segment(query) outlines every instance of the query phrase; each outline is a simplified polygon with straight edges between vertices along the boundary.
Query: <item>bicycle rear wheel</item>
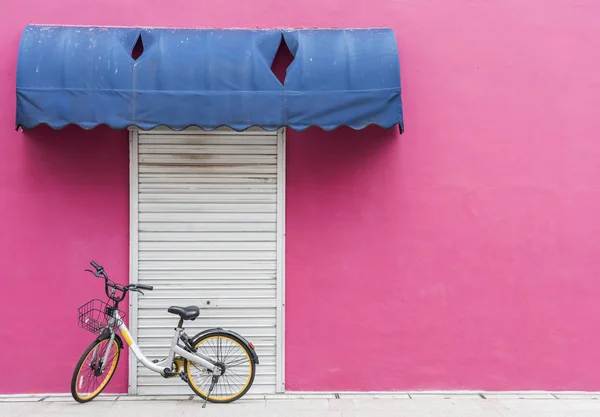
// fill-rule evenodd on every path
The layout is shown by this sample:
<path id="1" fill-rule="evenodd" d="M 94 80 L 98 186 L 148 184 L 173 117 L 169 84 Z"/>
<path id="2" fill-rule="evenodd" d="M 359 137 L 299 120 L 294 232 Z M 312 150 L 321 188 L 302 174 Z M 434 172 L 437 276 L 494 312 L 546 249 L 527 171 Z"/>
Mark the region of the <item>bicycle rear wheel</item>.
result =
<path id="1" fill-rule="evenodd" d="M 120 357 L 120 349 L 116 339 L 110 344 L 110 334 L 105 334 L 95 341 L 85 350 L 78 363 L 74 371 L 71 383 L 71 392 L 74 399 L 79 402 L 84 403 L 92 400 L 104 390 L 114 374 Z M 111 349 L 105 364 L 103 364 L 104 357 L 110 345 Z"/>
<path id="2" fill-rule="evenodd" d="M 222 373 L 209 397 L 208 393 L 212 380 L 212 372 L 195 363 L 186 360 L 184 368 L 188 378 L 188 384 L 193 391 L 202 398 L 214 403 L 230 403 L 242 397 L 251 387 L 255 377 L 255 364 L 252 359 L 252 355 L 244 344 L 236 338 L 228 334 L 222 333 L 212 333 L 200 338 L 194 346 L 199 352 L 215 360 L 222 369 Z"/>

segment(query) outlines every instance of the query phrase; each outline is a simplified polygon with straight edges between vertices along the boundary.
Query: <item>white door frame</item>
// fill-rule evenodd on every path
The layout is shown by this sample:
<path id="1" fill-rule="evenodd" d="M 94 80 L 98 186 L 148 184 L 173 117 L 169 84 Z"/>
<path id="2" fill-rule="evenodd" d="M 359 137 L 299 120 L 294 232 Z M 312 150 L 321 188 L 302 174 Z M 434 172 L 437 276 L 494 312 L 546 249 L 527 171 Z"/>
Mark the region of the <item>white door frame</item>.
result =
<path id="1" fill-rule="evenodd" d="M 285 392 L 285 362 L 284 357 L 285 351 L 284 347 L 285 343 L 285 253 L 285 227 L 286 211 L 285 207 L 286 173 L 286 130 L 283 128 L 278 130 L 277 137 L 277 201 L 276 205 L 277 215 L 277 247 L 276 251 L 277 261 L 277 274 L 276 283 L 277 287 L 276 350 L 276 392 L 281 393 Z"/>
<path id="2" fill-rule="evenodd" d="M 286 181 L 285 176 L 286 170 L 285 166 L 286 154 L 286 131 L 283 127 L 277 131 L 277 256 L 277 294 L 276 349 L 276 392 L 281 393 L 285 391 L 285 292 L 285 188 Z M 135 285 L 138 281 L 138 255 L 139 251 L 138 238 L 138 187 L 139 183 L 138 174 L 138 162 L 139 128 L 129 128 L 129 152 L 130 168 L 129 172 L 130 198 L 130 254 L 129 283 Z M 138 303 L 138 294 L 134 292 L 129 292 L 129 329 L 133 338 L 137 341 Z M 137 361 L 129 354 L 129 383 L 128 394 L 137 394 Z M 208 132 L 198 129 L 197 134 L 232 134 L 230 129 L 219 129 Z M 158 128 L 154 130 L 162 130 L 174 132 L 167 128 Z"/>

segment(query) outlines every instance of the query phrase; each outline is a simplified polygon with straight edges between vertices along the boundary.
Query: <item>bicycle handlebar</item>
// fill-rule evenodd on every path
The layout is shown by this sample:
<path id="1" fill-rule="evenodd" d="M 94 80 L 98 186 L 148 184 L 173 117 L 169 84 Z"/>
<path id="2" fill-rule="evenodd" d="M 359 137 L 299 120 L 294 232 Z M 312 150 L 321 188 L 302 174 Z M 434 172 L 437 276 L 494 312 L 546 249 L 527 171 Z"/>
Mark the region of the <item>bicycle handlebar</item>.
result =
<path id="1" fill-rule="evenodd" d="M 142 290 L 146 290 L 150 291 L 153 290 L 153 286 L 140 284 L 133 284 L 126 286 L 121 286 L 109 280 L 108 276 L 105 271 L 103 267 L 99 265 L 96 262 L 92 261 L 90 263 L 96 270 L 96 272 L 86 269 L 86 271 L 92 273 L 98 278 L 103 277 L 105 280 L 105 292 L 109 299 L 113 300 L 117 303 L 121 302 L 125 297 L 128 291 L 134 291 L 139 292 L 143 294 Z M 121 292 L 121 295 L 116 295 L 117 290 Z M 112 291 L 108 289 L 111 287 Z"/>
<path id="2" fill-rule="evenodd" d="M 153 290 L 153 286 L 140 284 L 136 284 L 138 285 L 134 285 L 138 288 L 137 289 L 145 290 L 149 290 L 149 291 Z"/>

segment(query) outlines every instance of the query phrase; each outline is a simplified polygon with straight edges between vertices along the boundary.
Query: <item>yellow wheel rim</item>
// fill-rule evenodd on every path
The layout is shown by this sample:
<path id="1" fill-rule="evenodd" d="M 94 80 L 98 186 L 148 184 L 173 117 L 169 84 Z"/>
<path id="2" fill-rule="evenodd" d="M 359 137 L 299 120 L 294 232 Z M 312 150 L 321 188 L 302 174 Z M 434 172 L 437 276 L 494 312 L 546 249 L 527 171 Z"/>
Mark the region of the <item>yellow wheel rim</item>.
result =
<path id="1" fill-rule="evenodd" d="M 226 336 L 219 335 L 200 340 L 195 347 L 199 352 L 221 363 L 225 366 L 225 373 L 219 379 L 210 396 L 207 395 L 212 379 L 212 373 L 206 369 L 194 363 L 187 362 L 186 372 L 189 380 L 198 393 L 212 401 L 223 402 L 231 400 L 239 395 L 246 390 L 252 378 L 253 368 L 252 360 L 244 347 L 234 339 Z"/>
<path id="2" fill-rule="evenodd" d="M 103 359 L 110 341 L 106 339 L 99 342 L 88 354 L 84 360 L 78 371 L 75 388 L 77 397 L 83 401 L 91 399 L 98 395 L 106 386 L 115 370 L 117 365 L 120 353 L 118 343 L 113 339 L 113 345 L 103 372 L 100 376 L 95 376 L 94 371 L 91 367 L 94 362 Z M 96 351 L 96 355 L 94 357 L 94 351 Z"/>

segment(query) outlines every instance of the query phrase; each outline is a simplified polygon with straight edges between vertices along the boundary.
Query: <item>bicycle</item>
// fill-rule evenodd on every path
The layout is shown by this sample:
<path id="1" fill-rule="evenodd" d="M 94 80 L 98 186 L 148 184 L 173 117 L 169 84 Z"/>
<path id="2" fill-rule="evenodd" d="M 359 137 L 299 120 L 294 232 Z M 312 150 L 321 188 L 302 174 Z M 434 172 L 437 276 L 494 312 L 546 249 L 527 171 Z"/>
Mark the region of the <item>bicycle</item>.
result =
<path id="1" fill-rule="evenodd" d="M 96 339 L 83 353 L 74 371 L 71 383 L 71 394 L 76 401 L 82 403 L 91 401 L 103 391 L 110 381 L 117 367 L 121 351 L 125 345 L 115 330 L 118 330 L 135 356 L 144 366 L 166 378 L 180 377 L 199 396 L 204 400 L 202 408 L 206 407 L 207 401 L 215 403 L 230 403 L 244 396 L 253 384 L 257 365 L 259 361 L 253 345 L 240 335 L 232 331 L 220 328 L 207 329 L 190 338 L 183 329 L 183 321 L 193 321 L 199 316 L 200 310 L 197 306 L 180 307 L 172 306 L 168 308 L 168 312 L 179 316 L 179 321 L 174 334 L 168 356 L 163 360 L 150 361 L 142 352 L 133 339 L 123 320 L 125 313 L 119 310 L 119 303 L 123 301 L 129 291 L 140 292 L 143 296 L 143 291 L 152 291 L 154 286 L 137 284 L 122 286 L 110 281 L 103 267 L 92 261 L 90 263 L 97 271 L 85 269 L 97 277 L 105 279 L 105 293 L 109 299 L 107 303 L 96 298 L 80 307 L 78 320 L 81 327 L 98 335 Z"/>

